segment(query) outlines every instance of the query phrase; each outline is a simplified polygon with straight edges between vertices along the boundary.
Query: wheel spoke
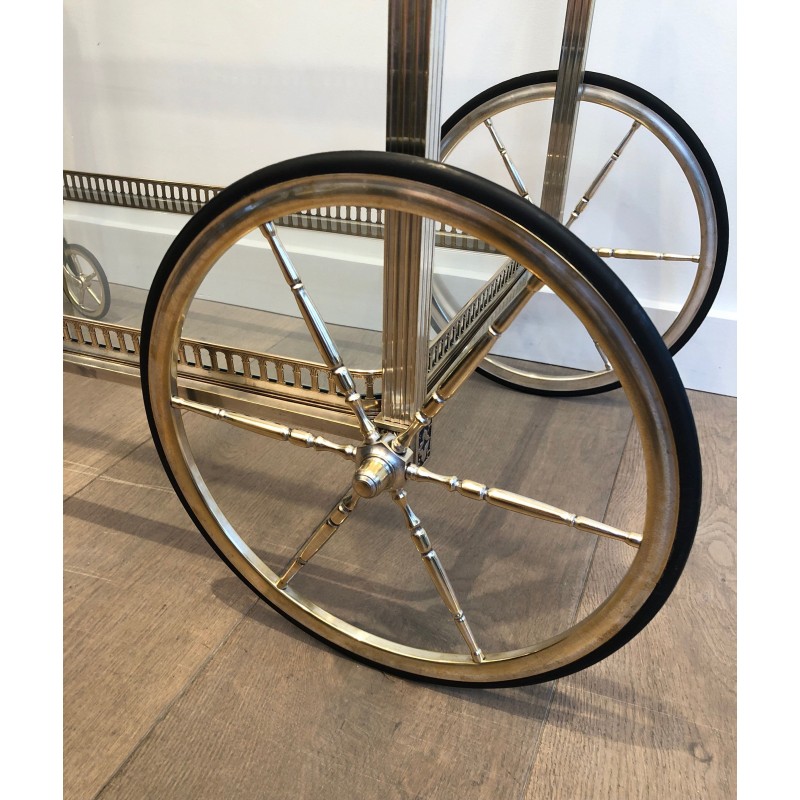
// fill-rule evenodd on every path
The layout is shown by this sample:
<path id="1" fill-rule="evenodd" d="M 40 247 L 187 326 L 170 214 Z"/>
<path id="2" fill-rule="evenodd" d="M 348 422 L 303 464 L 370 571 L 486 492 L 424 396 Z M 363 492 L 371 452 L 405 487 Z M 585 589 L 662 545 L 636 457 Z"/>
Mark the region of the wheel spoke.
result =
<path id="1" fill-rule="evenodd" d="M 419 432 L 431 423 L 433 418 L 456 393 L 496 344 L 499 338 L 510 326 L 516 316 L 530 297 L 540 289 L 542 284 L 538 281 L 529 278 L 525 286 L 509 307 L 489 326 L 487 330 L 472 347 L 468 354 L 459 364 L 453 372 L 430 396 L 420 410 L 415 413 L 415 417 L 409 427 L 395 438 L 391 446 L 396 452 L 401 453 L 414 443 Z"/>
<path id="2" fill-rule="evenodd" d="M 357 449 L 352 445 L 340 445 L 324 438 L 305 431 L 274 423 L 243 414 L 179 397 L 172 397 L 171 403 L 174 408 L 189 410 L 204 416 L 224 421 L 239 428 L 275 439 L 283 440 L 300 447 L 313 449 L 319 451 L 335 453 L 349 460 L 355 460 Z"/>
<path id="3" fill-rule="evenodd" d="M 450 581 L 438 555 L 431 545 L 429 537 L 418 518 L 408 504 L 406 491 L 402 489 L 393 492 L 393 498 L 405 514 L 408 527 L 411 531 L 415 546 L 420 554 L 431 579 L 440 597 L 452 615 L 457 628 L 469 648 L 472 660 L 477 663 L 483 661 L 484 656 L 477 643 Z"/>
<path id="4" fill-rule="evenodd" d="M 516 189 L 520 196 L 532 203 L 527 187 L 524 183 L 518 170 L 497 132 L 493 119 L 490 117 L 483 121 L 488 130 Z"/>
<path id="5" fill-rule="evenodd" d="M 700 255 L 688 255 L 631 249 L 623 249 L 604 247 L 599 248 L 592 248 L 593 252 L 604 258 L 612 258 L 642 260 L 700 263 Z"/>
<path id="6" fill-rule="evenodd" d="M 99 296 L 93 291 L 91 287 L 87 284 L 85 287 L 87 292 L 88 292 L 98 305 L 102 305 L 102 302 Z"/>
<path id="7" fill-rule="evenodd" d="M 354 380 L 350 372 L 344 364 L 340 354 L 322 318 L 305 289 L 303 283 L 278 235 L 273 223 L 269 222 L 259 227 L 269 242 L 283 275 L 293 294 L 298 307 L 316 346 L 326 366 L 332 370 L 340 390 L 344 394 L 346 401 L 356 415 L 360 427 L 367 441 L 371 443 L 378 441 L 380 435 L 364 409 L 361 396 L 357 391 Z"/>
<path id="8" fill-rule="evenodd" d="M 354 510 L 360 498 L 350 488 L 334 506 L 326 517 L 312 533 L 294 555 L 281 574 L 277 582 L 277 587 L 282 590 L 287 586 L 290 580 L 316 555 Z"/>
<path id="9" fill-rule="evenodd" d="M 636 131 L 641 127 L 641 123 L 634 121 L 630 128 L 610 157 L 581 198 L 578 203 L 565 222 L 565 226 L 569 228 L 574 222 L 583 212 L 590 201 L 613 167 L 617 162 L 622 152 L 629 142 Z"/>
<path id="10" fill-rule="evenodd" d="M 607 356 L 602 348 L 598 342 L 593 339 L 593 343 L 604 364 L 605 371 L 611 371 L 613 368 Z"/>
<path id="11" fill-rule="evenodd" d="M 74 282 L 80 279 L 78 277 L 75 273 L 65 262 L 63 265 L 63 270 L 65 274 L 66 278 Z"/>
<path id="12" fill-rule="evenodd" d="M 80 266 L 77 259 L 74 255 L 70 253 L 66 258 L 65 269 L 72 273 L 73 277 L 79 278 L 81 274 Z"/>
<path id="13" fill-rule="evenodd" d="M 578 530 L 617 540 L 638 548 L 643 538 L 640 533 L 625 531 L 595 520 L 569 512 L 522 495 L 496 488 L 491 488 L 481 483 L 452 476 L 442 475 L 409 463 L 406 469 L 406 477 L 413 480 L 438 484 L 467 498 L 486 502 L 491 505 L 511 511 L 572 527 Z"/>

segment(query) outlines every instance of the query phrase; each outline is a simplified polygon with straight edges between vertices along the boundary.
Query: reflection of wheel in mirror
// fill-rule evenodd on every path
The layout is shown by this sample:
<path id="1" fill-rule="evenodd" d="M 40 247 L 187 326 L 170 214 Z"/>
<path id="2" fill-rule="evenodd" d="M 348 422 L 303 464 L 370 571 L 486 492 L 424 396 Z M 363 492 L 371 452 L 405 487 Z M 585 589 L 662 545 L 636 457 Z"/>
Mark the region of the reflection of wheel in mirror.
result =
<path id="1" fill-rule="evenodd" d="M 69 244 L 64 240 L 63 257 L 63 289 L 66 296 L 75 309 L 83 316 L 94 319 L 99 319 L 105 316 L 109 309 L 111 300 L 109 285 L 104 271 L 95 256 L 86 248 L 77 244 Z"/>
<path id="2" fill-rule="evenodd" d="M 142 388 L 148 420 L 161 461 L 187 512 L 217 553 L 245 583 L 288 619 L 342 651 L 380 668 L 436 682 L 499 685 L 548 680 L 589 666 L 625 644 L 656 614 L 677 581 L 691 547 L 699 511 L 700 463 L 692 415 L 674 365 L 659 335 L 623 284 L 575 236 L 535 207 L 494 183 L 442 164 L 400 154 L 355 152 L 308 156 L 262 169 L 226 188 L 187 223 L 164 257 L 147 299 L 142 328 Z M 383 275 L 382 221 L 388 211 L 405 214 L 403 225 L 440 223 L 462 232 L 457 237 L 437 236 L 434 259 L 483 258 L 520 263 L 517 287 L 493 308 L 487 294 L 474 307 L 476 328 L 461 327 L 451 342 L 449 367 L 429 384 L 427 398 L 405 424 L 383 422 L 378 406 L 381 393 L 360 387 L 377 334 L 350 326 L 342 305 L 383 307 L 374 290 L 373 273 Z M 541 282 L 562 299 L 612 362 L 625 391 L 594 403 L 522 396 L 469 376 L 514 318 L 516 299 L 526 300 Z M 281 227 L 273 223 L 311 209 L 356 213 L 353 229 L 370 229 L 375 238 Z M 605 517 L 610 484 L 598 493 L 596 481 L 618 473 L 623 455 L 626 471 L 624 513 Z M 333 277 L 330 290 L 317 291 L 319 277 L 331 279 L 325 248 L 340 258 L 341 272 L 358 267 L 363 278 Z M 426 466 L 418 466 L 412 448 L 435 416 L 437 429 Z M 236 405 L 260 383 L 268 389 L 285 384 L 282 397 Z M 226 306 L 227 293 L 246 282 L 249 308 Z M 224 378 L 238 380 L 243 390 L 213 388 Z M 543 434 L 543 420 L 555 416 L 565 423 Z M 333 424 L 329 412 L 335 404 L 347 425 Z M 263 300 L 279 304 L 273 312 L 254 307 Z M 470 241 L 467 250 L 452 249 L 454 238 Z M 285 416 L 287 399 L 296 399 L 293 415 Z M 267 356 L 250 351 L 259 341 Z"/>
<path id="3" fill-rule="evenodd" d="M 641 88 L 610 76 L 586 71 L 580 91 L 580 104 L 563 222 L 605 259 L 647 310 L 673 355 L 689 340 L 708 313 L 722 280 L 728 249 L 728 222 L 725 198 L 715 166 L 696 134 L 671 108 Z M 494 86 L 467 102 L 445 122 L 442 133 L 442 160 L 498 181 L 538 204 L 543 178 L 557 73 L 550 71 L 521 76 Z M 561 334 L 548 340 L 536 327 L 557 330 L 565 314 L 546 290 L 529 308 L 500 350 L 496 350 L 481 367 L 481 372 L 506 384 L 535 393 L 589 394 L 617 387 L 618 382 L 601 349 L 565 327 Z M 436 305 L 447 319 L 459 305 L 447 280 L 441 276 L 434 287 Z"/>

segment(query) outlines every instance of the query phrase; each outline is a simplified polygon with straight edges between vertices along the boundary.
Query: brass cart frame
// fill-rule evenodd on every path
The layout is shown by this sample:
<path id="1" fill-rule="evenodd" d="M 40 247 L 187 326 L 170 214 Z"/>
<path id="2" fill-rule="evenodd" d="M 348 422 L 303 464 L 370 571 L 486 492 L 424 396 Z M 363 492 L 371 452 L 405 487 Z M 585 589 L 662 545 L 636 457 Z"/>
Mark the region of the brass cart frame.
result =
<path id="1" fill-rule="evenodd" d="M 262 170 L 227 189 L 68 171 L 64 173 L 64 198 L 194 215 L 164 259 L 149 297 L 142 331 L 76 317 L 64 318 L 64 364 L 67 371 L 142 385 L 152 431 L 164 466 L 186 509 L 220 555 L 255 591 L 301 626 L 356 657 L 408 675 L 436 681 L 493 685 L 545 680 L 593 664 L 636 634 L 659 609 L 677 580 L 691 545 L 699 511 L 699 455 L 689 406 L 666 347 L 633 300 L 614 279 L 589 248 L 550 218 L 562 219 L 593 5 L 593 0 L 570 0 L 558 72 L 541 210 L 512 193 L 440 164 L 440 104 L 445 7 L 443 0 L 389 0 L 387 154 L 348 153 L 314 156 Z M 425 468 L 431 422 L 480 364 L 526 303 L 544 284 L 562 294 L 595 340 L 608 368 L 627 392 L 645 447 L 650 490 L 644 531 L 626 531 L 525 496 Z M 637 550 L 631 572 L 600 608 L 559 635 L 511 650 L 486 651 L 473 630 L 429 536 L 409 504 L 406 483 L 426 482 L 506 510 L 614 540 Z M 186 447 L 183 413 L 210 417 L 267 437 L 339 456 L 356 464 L 352 484 L 286 564 L 276 572 L 260 561 L 215 505 Z M 357 629 L 297 594 L 290 583 L 362 502 L 386 491 L 392 495 L 434 585 L 464 642 L 465 652 L 433 652 Z M 309 362 L 180 337 L 182 320 L 195 289 L 212 263 L 247 230 L 262 231 L 322 359 Z M 279 237 L 284 225 L 377 237 L 384 239 L 383 353 L 381 370 L 349 370 Z M 509 257 L 482 288 L 455 313 L 434 303 L 433 253 L 436 246 L 499 252 Z M 495 134 L 496 144 L 513 178 L 517 170 Z M 319 434 L 343 436 L 358 443 L 341 445 Z M 438 335 L 428 338 L 432 318 Z"/>

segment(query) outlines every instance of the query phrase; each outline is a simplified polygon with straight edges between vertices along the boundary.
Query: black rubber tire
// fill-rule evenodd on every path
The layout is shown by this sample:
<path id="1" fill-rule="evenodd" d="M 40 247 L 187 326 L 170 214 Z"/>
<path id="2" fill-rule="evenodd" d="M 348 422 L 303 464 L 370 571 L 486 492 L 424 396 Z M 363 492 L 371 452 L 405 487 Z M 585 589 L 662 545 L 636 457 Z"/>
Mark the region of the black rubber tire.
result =
<path id="1" fill-rule="evenodd" d="M 626 96 L 645 106 L 663 118 L 682 138 L 699 163 L 710 190 L 714 205 L 718 237 L 718 245 L 710 283 L 698 311 L 682 334 L 668 349 L 673 356 L 689 341 L 706 317 L 717 295 L 725 270 L 729 246 L 729 223 L 726 199 L 717 170 L 707 150 L 691 127 L 668 105 L 639 86 L 606 74 L 588 71 L 584 75 L 583 83 L 613 91 Z M 485 103 L 508 92 L 527 87 L 556 82 L 557 70 L 548 70 L 522 75 L 499 83 L 487 89 L 466 102 L 446 120 L 442 127 L 442 139 L 457 125 L 462 118 Z M 522 392 L 548 396 L 584 396 L 606 392 L 620 387 L 618 382 L 592 389 L 568 391 L 544 390 L 522 386 L 494 375 L 479 367 L 479 372 L 489 379 Z"/>
<path id="2" fill-rule="evenodd" d="M 72 257 L 78 257 L 90 263 L 97 276 L 102 292 L 102 301 L 97 309 L 88 309 L 80 305 L 78 301 L 71 296 L 66 284 L 66 278 L 64 278 L 64 294 L 75 309 L 79 311 L 82 316 L 92 319 L 101 319 L 107 314 L 111 303 L 111 294 L 109 284 L 105 272 L 97 259 L 86 247 L 72 243 L 68 245 L 65 241 L 63 251 L 64 266 L 74 274 L 75 269 L 72 263 Z"/>
<path id="3" fill-rule="evenodd" d="M 637 635 L 661 608 L 678 581 L 692 546 L 700 512 L 701 488 L 701 461 L 693 416 L 685 390 L 670 355 L 650 319 L 627 288 L 583 242 L 549 216 L 501 186 L 454 167 L 411 156 L 381 152 L 347 151 L 309 155 L 272 165 L 244 177 L 222 191 L 191 218 L 170 246 L 156 273 L 144 309 L 141 339 L 141 381 L 144 404 L 153 440 L 167 475 L 190 518 L 220 557 L 245 584 L 292 623 L 351 658 L 406 678 L 447 685 L 489 687 L 519 685 L 548 681 L 579 671 L 607 657 Z M 518 224 L 535 231 L 549 246 L 563 254 L 601 295 L 628 330 L 647 362 L 664 400 L 674 439 L 679 477 L 679 496 L 675 539 L 662 575 L 646 600 L 623 628 L 585 657 L 559 669 L 524 678 L 475 683 L 428 677 L 382 665 L 329 641 L 276 606 L 235 568 L 201 524 L 179 485 L 160 440 L 150 399 L 150 346 L 154 321 L 164 287 L 184 252 L 217 216 L 264 187 L 303 177 L 344 173 L 409 178 L 452 192 L 496 210 Z"/>

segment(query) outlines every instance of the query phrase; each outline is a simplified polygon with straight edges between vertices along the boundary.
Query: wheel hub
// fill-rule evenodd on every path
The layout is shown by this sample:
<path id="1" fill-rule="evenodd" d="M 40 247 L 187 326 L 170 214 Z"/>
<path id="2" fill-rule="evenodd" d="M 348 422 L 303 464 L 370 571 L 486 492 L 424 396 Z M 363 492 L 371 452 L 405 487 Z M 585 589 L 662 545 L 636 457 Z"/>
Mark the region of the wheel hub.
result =
<path id="1" fill-rule="evenodd" d="M 410 450 L 403 455 L 396 454 L 390 445 L 393 437 L 386 437 L 378 443 L 361 448 L 361 461 L 354 475 L 352 484 L 354 490 L 361 498 L 373 498 L 388 488 L 397 488 L 404 482 L 406 465 L 410 457 Z"/>

